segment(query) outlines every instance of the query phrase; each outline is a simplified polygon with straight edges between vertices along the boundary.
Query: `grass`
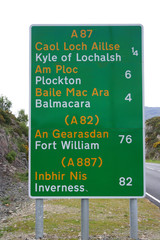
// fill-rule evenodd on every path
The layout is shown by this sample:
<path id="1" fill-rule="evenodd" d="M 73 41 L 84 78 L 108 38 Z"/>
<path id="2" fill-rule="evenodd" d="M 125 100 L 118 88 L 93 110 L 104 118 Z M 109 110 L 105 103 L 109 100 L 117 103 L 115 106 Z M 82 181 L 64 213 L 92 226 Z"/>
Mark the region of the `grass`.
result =
<path id="1" fill-rule="evenodd" d="M 10 198 L 11 197 L 6 196 L 8 197 L 1 198 L 0 200 L 2 203 L 2 205 L 9 205 L 11 203 Z"/>
<path id="2" fill-rule="evenodd" d="M 121 239 L 129 239 L 129 233 L 130 229 L 129 222 L 129 199 L 90 199 L 89 202 L 89 230 L 91 239 L 100 239 L 99 236 L 108 237 L 108 239 L 112 239 L 116 240 Z M 77 239 L 81 231 L 81 201 L 76 199 L 57 199 L 55 200 L 44 200 L 44 231 L 47 235 L 45 239 L 54 239 L 53 236 L 58 236 L 58 239 Z M 139 235 L 139 239 L 151 239 L 158 240 L 160 235 L 159 222 L 160 217 L 160 213 L 159 208 L 154 205 L 145 199 L 138 199 L 138 213 Z M 25 213 L 23 217 L 23 211 L 20 217 L 14 217 L 8 221 L 7 225 L 8 224 L 7 228 L 2 228 L 1 234 L 5 234 L 3 239 L 6 239 L 7 234 L 13 233 L 13 238 L 11 234 L 9 239 L 13 240 L 20 239 L 15 237 L 16 236 L 20 237 L 22 233 L 27 234 L 34 236 L 35 232 L 35 217 L 33 209 L 29 209 L 27 214 Z"/>
<path id="3" fill-rule="evenodd" d="M 15 232 L 16 229 L 12 226 L 8 226 L 6 227 L 5 227 L 1 229 L 0 230 L 0 238 L 2 238 L 4 233 L 11 233 Z"/>
<path id="4" fill-rule="evenodd" d="M 15 177 L 19 180 L 23 182 L 24 180 L 24 182 L 27 181 L 28 181 L 28 171 L 24 172 L 26 173 L 21 173 L 19 172 L 15 173 Z"/>
<path id="5" fill-rule="evenodd" d="M 160 160 L 153 160 L 149 159 L 149 161 L 147 158 L 146 163 L 156 163 L 160 164 Z"/>

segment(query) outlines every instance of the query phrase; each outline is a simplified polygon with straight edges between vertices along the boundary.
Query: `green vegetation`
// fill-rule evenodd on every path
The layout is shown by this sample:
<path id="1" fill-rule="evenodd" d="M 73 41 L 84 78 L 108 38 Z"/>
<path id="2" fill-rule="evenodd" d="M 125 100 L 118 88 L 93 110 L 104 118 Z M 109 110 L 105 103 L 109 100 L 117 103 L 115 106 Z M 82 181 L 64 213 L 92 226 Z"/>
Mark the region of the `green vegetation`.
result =
<path id="1" fill-rule="evenodd" d="M 8 111 L 9 112 L 12 105 L 11 101 L 9 101 L 7 97 L 4 96 L 0 96 L 0 109 L 2 109 L 4 111 Z"/>
<path id="2" fill-rule="evenodd" d="M 28 137 L 28 126 L 26 126 L 25 122 L 22 122 L 19 124 L 21 132 L 27 137 Z"/>
<path id="3" fill-rule="evenodd" d="M 26 153 L 26 151 L 25 144 L 22 142 L 18 142 L 18 148 L 20 152 L 22 152 Z"/>
<path id="4" fill-rule="evenodd" d="M 89 224 L 90 228 L 90 235 L 91 239 L 101 239 L 98 237 L 102 236 L 107 239 L 112 239 L 116 240 L 125 239 L 129 239 L 130 226 L 129 225 L 129 199 L 90 199 L 89 202 L 90 210 L 89 216 L 90 220 Z M 44 231 L 46 234 L 45 240 L 54 239 L 55 234 L 59 239 L 73 239 L 77 240 L 81 230 L 81 201 L 76 199 L 57 199 L 53 200 L 44 200 Z M 151 204 L 148 200 L 144 199 L 138 199 L 138 213 L 139 235 L 139 239 L 150 239 L 159 240 L 160 233 L 159 224 L 160 213 L 155 205 Z M 34 238 L 35 232 L 35 210 L 33 204 L 29 204 L 28 208 L 22 210 L 21 214 L 18 218 L 13 216 L 11 219 L 8 219 L 7 228 L 4 228 L 7 226 L 1 226 L 4 234 L 4 240 L 8 235 L 10 240 L 14 240 L 19 239 L 22 233 L 27 239 L 28 235 Z M 14 233 L 15 233 L 17 237 L 16 239 Z"/>
<path id="5" fill-rule="evenodd" d="M 6 227 L 2 228 L 4 229 L 0 229 L 0 238 L 3 237 L 4 232 L 8 233 L 12 233 L 15 232 L 16 229 L 12 226 L 8 226 Z"/>
<path id="6" fill-rule="evenodd" d="M 2 205 L 7 205 L 8 204 L 9 206 L 10 202 L 10 198 L 8 197 L 3 197 L 5 198 L 1 198 L 0 200 L 2 203 Z"/>
<path id="7" fill-rule="evenodd" d="M 146 144 L 146 159 L 159 160 L 160 160 L 160 117 L 153 117 L 155 118 L 148 119 L 146 122 L 146 133 L 145 131 L 146 136 L 145 140 Z"/>
<path id="8" fill-rule="evenodd" d="M 4 137 L 4 141 L 5 141 L 4 145 L 5 145 L 9 144 L 6 147 L 5 153 L 5 157 L 8 161 L 10 163 L 14 162 L 15 158 L 19 158 L 21 156 L 18 152 L 22 152 L 26 154 L 26 158 L 28 159 L 28 128 L 27 124 L 28 120 L 28 116 L 23 109 L 19 111 L 17 119 L 16 117 L 11 111 L 10 109 L 12 105 L 12 102 L 7 99 L 9 98 L 2 96 L 0 96 L 0 126 L 2 130 L 2 135 L 3 133 L 4 129 L 7 136 L 7 138 Z"/>
<path id="9" fill-rule="evenodd" d="M 7 125 L 11 124 L 11 116 L 10 118 L 11 113 L 8 112 L 3 110 L 0 108 L 0 124 L 7 124 Z"/>
<path id="10" fill-rule="evenodd" d="M 20 122 L 18 125 L 18 127 L 14 128 L 14 132 L 16 132 L 21 138 L 22 136 L 23 133 L 27 138 L 28 136 L 28 126 L 25 126 L 27 125 L 23 122 Z"/>
<path id="11" fill-rule="evenodd" d="M 148 159 L 147 161 L 146 159 L 146 163 L 156 163 L 160 164 L 160 160 L 152 160 Z"/>
<path id="12" fill-rule="evenodd" d="M 22 133 L 26 134 L 26 128 L 28 121 L 28 115 L 26 114 L 24 109 L 22 109 L 18 112 L 18 116 L 17 118 L 11 113 L 11 109 L 12 103 L 8 98 L 4 96 L 0 96 L 0 124 L 6 124 L 8 125 L 13 123 L 13 120 L 15 124 L 19 125 L 22 132 Z M 28 136 L 28 133 L 27 134 Z"/>
<path id="13" fill-rule="evenodd" d="M 28 171 L 24 172 L 26 173 L 21 173 L 17 172 L 15 175 L 16 178 L 21 181 L 28 181 Z"/>
<path id="14" fill-rule="evenodd" d="M 15 160 L 16 155 L 17 155 L 15 151 L 11 150 L 13 151 L 10 151 L 6 156 L 6 158 L 10 164 L 11 163 Z"/>
<path id="15" fill-rule="evenodd" d="M 23 123 L 27 124 L 28 120 L 28 115 L 25 114 L 25 110 L 23 109 L 21 109 L 18 113 L 18 117 L 17 118 L 19 122 L 23 122 Z"/>

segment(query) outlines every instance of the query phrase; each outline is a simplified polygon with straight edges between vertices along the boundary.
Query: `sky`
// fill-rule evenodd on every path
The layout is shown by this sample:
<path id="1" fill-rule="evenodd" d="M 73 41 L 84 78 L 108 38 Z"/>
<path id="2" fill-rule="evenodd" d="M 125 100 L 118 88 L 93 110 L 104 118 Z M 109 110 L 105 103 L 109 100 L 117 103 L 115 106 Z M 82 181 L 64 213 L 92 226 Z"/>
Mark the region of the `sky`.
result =
<path id="1" fill-rule="evenodd" d="M 6 1 L 1 1 L 0 6 L 0 57 L 1 61 L 0 82 L 0 95 L 6 96 L 12 103 L 12 107 L 11 111 L 16 115 L 20 109 L 24 109 L 27 114 L 29 113 L 29 28 L 31 24 L 142 24 L 144 27 L 144 102 L 145 106 L 156 107 L 160 107 L 160 79 L 159 75 L 160 67 L 160 62 L 159 58 L 160 54 L 160 29 L 159 25 L 160 19 L 160 9 L 158 0 L 147 1 L 137 0 L 120 0 L 104 1 L 100 0 L 96 1 L 84 0 L 79 1 L 71 0 L 60 0 L 56 1 L 52 0 L 31 0 L 26 1 L 18 0 L 10 0 Z"/>

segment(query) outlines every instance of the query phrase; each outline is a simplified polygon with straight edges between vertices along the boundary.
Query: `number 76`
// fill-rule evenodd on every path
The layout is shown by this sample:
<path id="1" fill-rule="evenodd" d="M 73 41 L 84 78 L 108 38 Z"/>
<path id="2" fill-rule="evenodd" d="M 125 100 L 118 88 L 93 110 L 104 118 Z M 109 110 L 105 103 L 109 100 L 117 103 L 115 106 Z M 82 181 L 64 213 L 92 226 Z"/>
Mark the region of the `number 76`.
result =
<path id="1" fill-rule="evenodd" d="M 126 135 L 117 135 L 121 138 L 120 143 L 121 145 L 124 141 L 128 144 L 132 143 L 132 136 L 130 135 L 124 136 Z"/>

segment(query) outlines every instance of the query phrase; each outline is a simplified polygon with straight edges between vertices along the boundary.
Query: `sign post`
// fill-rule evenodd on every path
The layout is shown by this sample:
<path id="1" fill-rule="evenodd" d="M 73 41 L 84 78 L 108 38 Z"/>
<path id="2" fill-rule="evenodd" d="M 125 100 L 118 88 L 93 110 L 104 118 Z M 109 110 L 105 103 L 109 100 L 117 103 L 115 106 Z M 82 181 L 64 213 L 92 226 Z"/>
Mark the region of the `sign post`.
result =
<path id="1" fill-rule="evenodd" d="M 130 199 L 130 237 L 133 239 L 138 239 L 138 216 L 137 203 L 137 199 Z"/>
<path id="2" fill-rule="evenodd" d="M 84 240 L 88 240 L 89 238 L 89 199 L 81 199 L 81 239 Z"/>
<path id="3" fill-rule="evenodd" d="M 36 222 L 35 220 L 36 224 L 36 239 L 42 239 L 43 237 L 43 199 L 36 199 Z"/>

